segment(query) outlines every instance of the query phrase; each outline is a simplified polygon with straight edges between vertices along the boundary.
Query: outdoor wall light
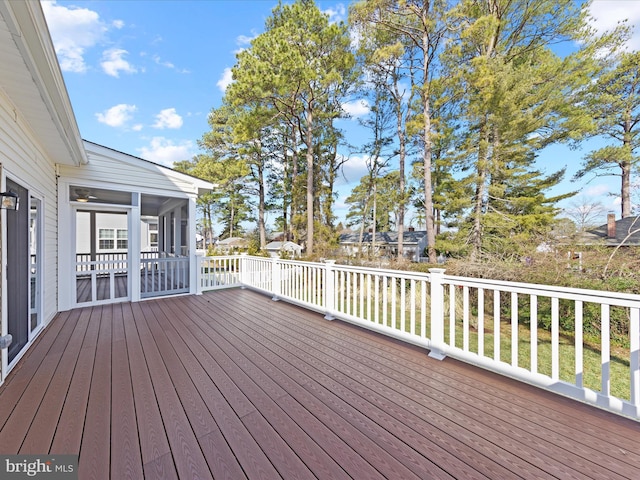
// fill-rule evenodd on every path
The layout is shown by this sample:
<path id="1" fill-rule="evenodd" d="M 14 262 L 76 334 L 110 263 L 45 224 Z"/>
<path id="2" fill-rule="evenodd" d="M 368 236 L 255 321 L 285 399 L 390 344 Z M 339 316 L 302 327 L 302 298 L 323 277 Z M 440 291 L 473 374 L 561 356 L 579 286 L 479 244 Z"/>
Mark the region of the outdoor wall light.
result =
<path id="1" fill-rule="evenodd" d="M 0 203 L 0 208 L 11 210 L 18 210 L 19 206 L 19 197 L 15 192 L 9 191 L 0 193 L 1 200 Z"/>

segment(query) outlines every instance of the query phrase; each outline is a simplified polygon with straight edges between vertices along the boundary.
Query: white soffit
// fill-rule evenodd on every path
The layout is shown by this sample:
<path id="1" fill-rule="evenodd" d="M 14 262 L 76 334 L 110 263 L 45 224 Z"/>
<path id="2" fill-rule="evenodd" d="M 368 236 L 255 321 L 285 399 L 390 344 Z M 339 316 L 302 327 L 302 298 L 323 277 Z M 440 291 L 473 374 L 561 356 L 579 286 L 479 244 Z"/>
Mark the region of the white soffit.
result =
<path id="1" fill-rule="evenodd" d="M 42 10 L 39 1 L 21 0 L 0 0 L 0 82 L 0 86 L 6 93 L 17 110 L 16 115 L 28 123 L 34 136 L 52 162 L 67 165 L 79 165 L 87 162 L 79 131 Z"/>

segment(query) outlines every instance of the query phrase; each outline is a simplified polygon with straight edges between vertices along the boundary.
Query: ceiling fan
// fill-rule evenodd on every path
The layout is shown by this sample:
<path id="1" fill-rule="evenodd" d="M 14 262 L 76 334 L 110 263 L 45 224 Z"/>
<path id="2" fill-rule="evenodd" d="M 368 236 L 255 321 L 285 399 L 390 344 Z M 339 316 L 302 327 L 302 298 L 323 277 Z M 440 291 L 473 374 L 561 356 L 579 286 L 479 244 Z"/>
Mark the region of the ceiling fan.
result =
<path id="1" fill-rule="evenodd" d="M 89 190 L 87 189 L 82 189 L 76 188 L 78 189 L 74 189 L 75 197 L 76 201 L 85 203 L 91 201 L 89 200 L 93 200 L 97 199 L 97 197 L 93 195 L 91 195 Z"/>

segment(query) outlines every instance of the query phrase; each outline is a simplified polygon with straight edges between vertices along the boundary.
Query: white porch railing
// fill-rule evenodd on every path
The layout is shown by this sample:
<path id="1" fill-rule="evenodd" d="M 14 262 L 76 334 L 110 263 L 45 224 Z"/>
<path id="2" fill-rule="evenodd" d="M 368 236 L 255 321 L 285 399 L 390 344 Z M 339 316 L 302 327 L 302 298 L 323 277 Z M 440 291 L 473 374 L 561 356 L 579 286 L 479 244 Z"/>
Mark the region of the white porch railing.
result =
<path id="1" fill-rule="evenodd" d="M 157 252 L 153 252 L 148 255 L 142 255 L 141 262 L 141 275 L 140 294 L 141 298 L 145 298 L 189 292 L 189 269 L 190 257 L 171 257 L 159 256 Z"/>
<path id="2" fill-rule="evenodd" d="M 331 261 L 316 263 L 243 256 L 201 257 L 198 282 L 200 291 L 238 286 L 247 287 L 325 314 L 326 319 L 339 318 L 428 349 L 433 358 L 450 356 L 640 420 L 640 296 L 636 295 L 450 276 L 444 274 L 444 269 L 431 269 L 429 274 L 338 265 Z M 612 347 L 610 327 L 613 317 L 627 325 L 628 347 Z M 599 332 L 599 348 L 586 347 L 584 335 L 586 325 Z M 549 324 L 549 329 L 537 328 L 539 323 Z M 568 325 L 574 325 L 573 331 L 567 332 Z"/>
<path id="3" fill-rule="evenodd" d="M 109 260 L 83 261 L 77 261 L 75 276 L 76 295 L 75 304 L 79 305 L 88 303 L 93 304 L 107 303 L 128 297 L 127 262 L 123 262 L 121 258 L 116 258 Z"/>

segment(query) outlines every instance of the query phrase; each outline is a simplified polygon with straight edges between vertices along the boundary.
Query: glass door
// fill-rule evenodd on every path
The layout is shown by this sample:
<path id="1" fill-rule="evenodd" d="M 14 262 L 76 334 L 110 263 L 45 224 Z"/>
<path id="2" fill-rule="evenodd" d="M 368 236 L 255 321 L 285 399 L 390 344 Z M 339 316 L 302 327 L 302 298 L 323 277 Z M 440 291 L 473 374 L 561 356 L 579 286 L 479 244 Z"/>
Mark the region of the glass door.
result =
<path id="1" fill-rule="evenodd" d="M 7 316 L 8 333 L 12 335 L 13 340 L 8 350 L 8 357 L 9 365 L 20 354 L 28 342 L 30 334 L 29 328 L 30 324 L 29 292 L 30 276 L 29 223 L 30 210 L 28 204 L 29 193 L 27 189 L 15 182 L 7 178 L 6 183 L 7 190 L 17 193 L 23 204 L 17 211 L 6 211 L 7 263 L 6 267 L 7 283 L 6 293 L 7 297 Z"/>
<path id="2" fill-rule="evenodd" d="M 29 206 L 29 243 L 30 263 L 29 270 L 30 280 L 29 284 L 30 290 L 30 338 L 34 337 L 42 323 L 42 306 L 41 302 L 42 296 L 41 288 L 42 281 L 41 252 L 42 250 L 41 243 L 41 201 L 31 195 Z"/>

